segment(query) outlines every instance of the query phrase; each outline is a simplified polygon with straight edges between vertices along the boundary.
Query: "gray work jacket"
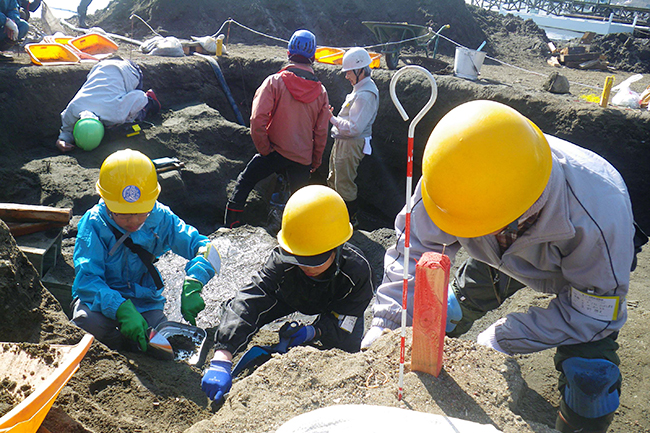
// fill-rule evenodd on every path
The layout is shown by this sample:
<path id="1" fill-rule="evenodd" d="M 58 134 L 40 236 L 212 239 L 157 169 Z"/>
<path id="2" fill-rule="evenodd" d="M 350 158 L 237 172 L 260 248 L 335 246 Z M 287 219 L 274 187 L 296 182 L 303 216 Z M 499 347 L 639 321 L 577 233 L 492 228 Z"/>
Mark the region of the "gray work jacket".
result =
<path id="1" fill-rule="evenodd" d="M 346 96 L 346 98 L 338 115 L 332 120 L 333 126 L 331 130 L 331 136 L 334 138 L 364 138 L 372 136 L 372 126 L 377 114 L 379 103 L 379 92 L 375 83 L 370 77 L 366 77 L 354 86 L 352 92 Z"/>
<path id="2" fill-rule="evenodd" d="M 536 291 L 557 295 L 546 308 L 530 307 L 526 313 L 511 313 L 496 328 L 496 340 L 506 353 L 530 353 L 548 348 L 599 340 L 620 329 L 626 321 L 627 315 L 625 298 L 629 287 L 630 271 L 634 254 L 633 241 L 634 230 L 631 204 L 627 189 L 621 176 L 606 160 L 592 152 L 563 140 L 547 135 L 553 157 L 552 172 L 545 192 L 546 200 L 536 222 L 501 255 L 494 235 L 471 238 L 458 238 L 441 231 L 429 218 L 421 199 L 421 181 L 417 184 L 413 198 L 409 276 L 408 319 L 411 324 L 415 267 L 416 261 L 426 251 L 442 252 L 442 247 L 446 244 L 445 252 L 453 262 L 455 255 L 462 246 L 470 256 L 502 271 Z M 396 329 L 400 323 L 403 271 L 405 213 L 404 208 L 396 218 L 395 226 L 399 242 L 386 252 L 384 281 L 378 289 L 372 325 Z"/>

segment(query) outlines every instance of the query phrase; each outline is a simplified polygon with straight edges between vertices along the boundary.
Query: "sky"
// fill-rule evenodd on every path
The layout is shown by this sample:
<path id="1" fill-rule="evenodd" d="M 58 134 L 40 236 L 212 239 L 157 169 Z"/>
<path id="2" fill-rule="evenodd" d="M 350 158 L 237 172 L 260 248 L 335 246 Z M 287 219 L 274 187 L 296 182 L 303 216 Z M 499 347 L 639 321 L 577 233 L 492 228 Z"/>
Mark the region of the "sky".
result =
<path id="1" fill-rule="evenodd" d="M 79 3 L 79 0 L 43 0 L 53 12 L 56 17 L 65 19 L 71 17 L 76 14 L 77 7 Z M 96 10 L 105 8 L 111 0 L 92 0 L 87 11 L 88 15 L 95 13 Z M 40 8 L 36 12 L 37 16 L 40 16 Z"/>

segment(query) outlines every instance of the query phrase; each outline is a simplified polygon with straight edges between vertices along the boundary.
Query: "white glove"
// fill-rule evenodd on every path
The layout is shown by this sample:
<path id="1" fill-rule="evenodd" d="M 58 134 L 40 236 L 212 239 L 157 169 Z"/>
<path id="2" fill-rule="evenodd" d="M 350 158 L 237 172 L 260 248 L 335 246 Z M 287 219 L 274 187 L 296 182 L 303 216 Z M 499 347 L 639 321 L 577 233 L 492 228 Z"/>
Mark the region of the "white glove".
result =
<path id="1" fill-rule="evenodd" d="M 216 245 L 213 241 L 199 248 L 197 255 L 201 255 L 210 263 L 214 270 L 216 275 L 219 275 L 220 271 L 221 263 L 221 257 Z"/>
<path id="2" fill-rule="evenodd" d="M 361 343 L 361 349 L 366 349 L 378 338 L 384 333 L 387 332 L 387 328 L 385 328 L 378 326 L 372 326 L 365 335 Z"/>
<path id="3" fill-rule="evenodd" d="M 497 326 L 505 322 L 505 318 L 500 319 L 478 335 L 477 339 L 477 343 L 484 346 L 488 347 L 503 353 L 506 353 L 500 346 L 497 342 L 495 332 Z"/>
<path id="4" fill-rule="evenodd" d="M 15 22 L 9 18 L 6 18 L 5 27 L 5 34 L 6 32 L 8 38 L 14 41 L 18 40 L 18 28 Z"/>

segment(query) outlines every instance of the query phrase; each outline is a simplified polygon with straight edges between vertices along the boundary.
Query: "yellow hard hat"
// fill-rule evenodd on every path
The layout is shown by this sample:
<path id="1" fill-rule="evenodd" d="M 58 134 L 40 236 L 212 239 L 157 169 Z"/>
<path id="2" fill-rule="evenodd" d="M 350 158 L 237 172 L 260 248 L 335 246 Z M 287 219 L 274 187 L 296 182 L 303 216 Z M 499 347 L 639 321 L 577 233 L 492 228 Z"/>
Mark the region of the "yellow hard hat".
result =
<path id="1" fill-rule="evenodd" d="M 344 201 L 336 191 L 328 187 L 320 185 L 309 185 L 298 190 L 288 199 L 283 213 L 281 230 L 276 237 L 282 249 L 291 255 L 304 257 L 324 255 L 347 241 L 353 235 L 353 228 L 349 221 L 348 211 Z M 307 266 L 317 266 L 320 264 L 305 258 L 298 263 Z"/>
<path id="2" fill-rule="evenodd" d="M 100 174 L 96 186 L 98 193 L 104 200 L 109 210 L 115 213 L 146 213 L 152 210 L 159 195 L 160 189 L 154 164 L 149 158 L 140 152 L 129 149 L 125 149 L 113 153 L 105 159 L 100 169 Z"/>
<path id="3" fill-rule="evenodd" d="M 511 107 L 494 101 L 478 100 L 465 103 L 453 109 L 442 118 L 431 133 L 424 152 L 422 168 L 422 198 L 428 215 L 441 230 L 458 237 L 479 237 L 499 230 L 516 220 L 540 197 L 546 186 L 551 173 L 552 159 L 550 147 L 541 130 L 529 120 Z"/>

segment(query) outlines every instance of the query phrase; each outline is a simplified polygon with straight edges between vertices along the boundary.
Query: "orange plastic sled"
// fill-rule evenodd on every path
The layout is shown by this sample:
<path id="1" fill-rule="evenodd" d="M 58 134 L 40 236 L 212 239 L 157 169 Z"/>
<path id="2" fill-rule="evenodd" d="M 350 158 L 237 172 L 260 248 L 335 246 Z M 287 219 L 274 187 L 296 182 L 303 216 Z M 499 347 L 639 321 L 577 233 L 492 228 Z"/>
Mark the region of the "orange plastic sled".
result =
<path id="1" fill-rule="evenodd" d="M 92 335 L 86 334 L 78 345 L 50 345 L 52 352 L 56 353 L 54 362 L 46 363 L 44 359 L 32 358 L 27 352 L 20 350 L 20 343 L 0 343 L 3 350 L 0 354 L 0 377 L 8 378 L 17 383 L 16 391 L 26 384 L 36 389 L 31 394 L 0 419 L 0 433 L 35 433 L 39 428 L 61 390 L 79 368 L 79 364 L 89 349 L 93 339 Z"/>
<path id="2" fill-rule="evenodd" d="M 107 55 L 115 52 L 118 50 L 118 46 L 110 39 L 102 35 L 95 33 L 90 33 L 88 34 L 71 39 L 68 43 L 79 50 L 92 56 L 103 55 Z"/>
<path id="3" fill-rule="evenodd" d="M 36 43 L 32 44 L 27 44 L 25 47 L 26 52 L 30 55 L 32 62 L 37 65 L 51 65 L 72 64 L 80 62 L 80 57 L 69 48 L 64 45 L 56 43 Z"/>

